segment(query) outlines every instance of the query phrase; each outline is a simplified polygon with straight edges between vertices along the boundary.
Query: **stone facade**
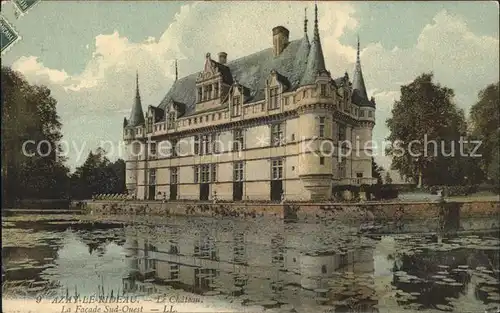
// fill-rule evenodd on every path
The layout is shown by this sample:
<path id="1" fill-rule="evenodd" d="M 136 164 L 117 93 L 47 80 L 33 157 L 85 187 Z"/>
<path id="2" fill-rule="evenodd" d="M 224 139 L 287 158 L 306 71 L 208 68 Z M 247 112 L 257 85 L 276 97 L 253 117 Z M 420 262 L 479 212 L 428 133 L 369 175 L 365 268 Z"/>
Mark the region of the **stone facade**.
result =
<path id="1" fill-rule="evenodd" d="M 226 200 L 330 200 L 333 185 L 373 184 L 371 160 L 366 143 L 372 139 L 372 131 L 375 121 L 375 101 L 367 98 L 358 55 L 353 83 L 347 74 L 335 79 L 326 69 L 319 35 L 316 9 L 313 41 L 308 40 L 306 20 L 303 38 L 289 42 L 289 32 L 283 25 L 272 30 L 273 47 L 233 61 L 228 60 L 227 53 L 220 52 L 218 62 L 211 59 L 210 53 L 205 54 L 205 64 L 201 72 L 176 80 L 166 97 L 157 107 L 150 106 L 144 116 L 140 100 L 138 85 L 131 117 L 124 120 L 124 139 L 127 144 L 126 182 L 128 191 L 138 199 L 203 200 L 221 199 Z M 347 142 L 352 143 L 352 154 L 346 155 Z"/>

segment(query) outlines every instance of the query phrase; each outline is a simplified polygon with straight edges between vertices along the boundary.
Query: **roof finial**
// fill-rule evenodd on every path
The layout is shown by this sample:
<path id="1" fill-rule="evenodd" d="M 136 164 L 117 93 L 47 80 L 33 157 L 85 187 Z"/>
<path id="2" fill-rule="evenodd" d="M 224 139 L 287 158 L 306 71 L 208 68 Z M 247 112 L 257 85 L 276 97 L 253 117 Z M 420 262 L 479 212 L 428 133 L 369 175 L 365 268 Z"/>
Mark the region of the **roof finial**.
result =
<path id="1" fill-rule="evenodd" d="M 177 59 L 175 59 L 175 81 L 177 81 L 178 77 L 178 70 Z"/>
<path id="2" fill-rule="evenodd" d="M 304 33 L 307 34 L 307 25 L 308 21 L 307 16 L 307 6 L 304 10 L 305 14 L 304 25 Z"/>
<path id="3" fill-rule="evenodd" d="M 136 70 L 136 95 L 139 96 L 139 83 L 138 70 Z"/>
<path id="4" fill-rule="evenodd" d="M 359 33 L 357 36 L 357 60 L 355 61 L 360 62 L 360 46 Z"/>
<path id="5" fill-rule="evenodd" d="M 319 39 L 318 20 L 318 9 L 316 1 L 315 4 L 315 10 L 314 33 L 314 39 L 317 40 Z"/>

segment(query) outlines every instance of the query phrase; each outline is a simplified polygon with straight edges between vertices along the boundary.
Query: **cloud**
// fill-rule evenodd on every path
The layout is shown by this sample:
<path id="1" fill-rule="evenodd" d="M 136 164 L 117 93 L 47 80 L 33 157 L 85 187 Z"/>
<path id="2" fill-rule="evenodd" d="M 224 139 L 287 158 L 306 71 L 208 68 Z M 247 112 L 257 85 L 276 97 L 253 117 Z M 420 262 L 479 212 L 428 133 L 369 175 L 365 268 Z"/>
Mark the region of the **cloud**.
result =
<path id="1" fill-rule="evenodd" d="M 141 42 L 134 42 L 116 31 L 96 36 L 92 57 L 80 74 L 70 76 L 63 70 L 46 68 L 35 56 L 22 57 L 13 63 L 13 68 L 22 72 L 31 81 L 48 85 L 59 104 L 58 110 L 62 118 L 64 139 L 85 142 L 87 150 L 96 147 L 100 140 L 120 140 L 122 136 L 122 125 L 124 113 L 130 111 L 135 91 L 135 71 L 139 71 L 141 95 L 144 109 L 149 105 L 158 105 L 175 78 L 174 61 L 178 59 L 180 77 L 202 70 L 205 52 L 210 52 L 214 55 L 221 51 L 227 52 L 229 61 L 272 46 L 271 29 L 279 24 L 289 28 L 292 41 L 303 36 L 304 3 L 243 2 L 233 3 L 196 2 L 183 5 L 172 22 L 159 39 L 149 37 Z M 382 140 L 388 135 L 384 120 L 389 117 L 393 102 L 399 95 L 400 85 L 411 81 L 424 71 L 433 71 L 437 81 L 455 90 L 461 106 L 465 107 L 472 104 L 479 89 L 498 79 L 498 38 L 474 35 L 461 18 L 443 11 L 438 13 L 430 24 L 424 27 L 414 46 L 406 49 L 395 47 L 385 47 L 380 43 L 368 43 L 361 51 L 363 72 L 370 95 L 375 96 L 378 108 L 374 139 Z M 355 31 L 359 23 L 354 17 L 356 10 L 352 4 L 341 2 L 319 4 L 320 33 L 327 65 L 334 77 L 342 76 L 346 70 L 352 76 L 356 54 L 355 47 L 342 44 L 341 36 Z M 313 12 L 308 12 L 310 39 L 312 36 Z M 84 162 L 71 156 L 72 165 Z M 93 46 L 83 42 L 82 47 Z"/>
<path id="2" fill-rule="evenodd" d="M 30 77 L 50 83 L 59 84 L 64 83 L 69 77 L 67 73 L 63 70 L 50 69 L 44 66 L 43 63 L 39 62 L 37 57 L 34 56 L 26 57 L 23 56 L 17 60 L 13 63 L 12 68 Z"/>

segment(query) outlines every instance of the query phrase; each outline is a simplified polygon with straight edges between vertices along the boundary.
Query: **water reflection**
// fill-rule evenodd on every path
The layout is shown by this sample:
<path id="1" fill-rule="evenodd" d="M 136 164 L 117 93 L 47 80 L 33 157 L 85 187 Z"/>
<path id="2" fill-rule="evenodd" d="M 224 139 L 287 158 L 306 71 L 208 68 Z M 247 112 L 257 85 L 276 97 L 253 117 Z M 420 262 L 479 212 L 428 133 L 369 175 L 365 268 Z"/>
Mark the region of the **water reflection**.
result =
<path id="1" fill-rule="evenodd" d="M 439 236 L 409 235 L 368 236 L 358 232 L 356 227 L 333 222 L 316 224 L 286 223 L 271 221 L 248 222 L 207 219 L 183 219 L 179 218 L 154 226 L 150 223 L 121 225 L 115 224 L 91 228 L 62 223 L 56 228 L 49 222 L 38 222 L 34 232 L 26 221 L 2 232 L 4 239 L 2 253 L 7 281 L 29 280 L 33 282 L 44 281 L 43 287 L 62 293 L 78 288 L 78 293 L 110 292 L 157 295 L 171 294 L 173 290 L 183 290 L 188 295 L 222 299 L 228 303 L 232 302 L 278 310 L 300 309 L 312 309 L 316 312 L 398 312 L 408 310 L 437 309 L 442 311 L 479 312 L 499 304 L 499 233 L 487 233 L 480 236 Z M 24 241 L 19 238 L 27 236 L 31 239 Z"/>

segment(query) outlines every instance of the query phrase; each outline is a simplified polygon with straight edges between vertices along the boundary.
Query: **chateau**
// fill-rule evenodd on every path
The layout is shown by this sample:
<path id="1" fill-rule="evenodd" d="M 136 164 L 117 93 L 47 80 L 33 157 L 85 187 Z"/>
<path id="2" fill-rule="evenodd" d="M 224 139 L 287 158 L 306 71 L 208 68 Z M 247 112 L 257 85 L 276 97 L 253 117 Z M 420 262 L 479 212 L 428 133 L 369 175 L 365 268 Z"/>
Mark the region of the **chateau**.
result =
<path id="1" fill-rule="evenodd" d="M 199 72 L 176 80 L 167 94 L 158 106 L 149 106 L 144 115 L 140 99 L 138 77 L 135 99 L 130 118 L 124 120 L 124 139 L 127 145 L 126 185 L 129 193 L 140 199 L 171 199 L 211 200 L 215 198 L 225 200 L 327 200 L 332 197 L 332 188 L 337 185 L 373 184 L 371 156 L 364 144 L 371 141 L 375 118 L 375 100 L 368 98 L 362 74 L 358 47 L 357 58 L 352 83 L 347 73 L 337 79 L 326 68 L 318 27 L 317 7 L 316 6 L 312 41 L 307 36 L 307 17 L 304 22 L 304 33 L 301 39 L 290 41 L 289 32 L 283 25 L 272 28 L 272 47 L 232 61 L 225 52 L 219 52 L 217 61 L 207 52 L 203 69 Z M 348 143 L 352 148 L 352 153 L 347 153 Z"/>

